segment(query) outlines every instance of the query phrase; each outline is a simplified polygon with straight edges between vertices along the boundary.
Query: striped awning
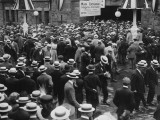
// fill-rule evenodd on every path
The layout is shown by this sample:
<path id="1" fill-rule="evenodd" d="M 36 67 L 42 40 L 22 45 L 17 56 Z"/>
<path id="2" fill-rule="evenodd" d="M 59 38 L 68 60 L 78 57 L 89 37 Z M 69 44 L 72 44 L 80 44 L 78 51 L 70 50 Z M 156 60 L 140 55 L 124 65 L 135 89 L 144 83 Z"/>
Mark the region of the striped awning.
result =
<path id="1" fill-rule="evenodd" d="M 149 8 L 147 1 L 148 0 L 123 0 L 121 7 L 121 9 L 142 9 Z"/>
<path id="2" fill-rule="evenodd" d="M 32 0 L 16 0 L 16 2 L 14 6 L 13 10 L 34 10 L 34 6 L 33 5 Z"/>
<path id="3" fill-rule="evenodd" d="M 64 2 L 64 0 L 56 0 L 57 7 L 59 11 L 61 10 Z"/>
<path id="4" fill-rule="evenodd" d="M 159 0 L 152 0 L 151 8 L 153 13 L 154 13 L 158 12 L 158 8 L 160 3 L 159 4 Z"/>

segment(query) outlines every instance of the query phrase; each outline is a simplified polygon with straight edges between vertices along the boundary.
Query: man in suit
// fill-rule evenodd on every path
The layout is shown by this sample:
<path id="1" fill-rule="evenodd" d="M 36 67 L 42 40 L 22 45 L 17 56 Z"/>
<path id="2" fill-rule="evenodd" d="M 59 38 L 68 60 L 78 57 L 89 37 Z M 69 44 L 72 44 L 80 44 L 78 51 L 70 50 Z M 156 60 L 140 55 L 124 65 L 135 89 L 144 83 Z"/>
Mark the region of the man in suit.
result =
<path id="1" fill-rule="evenodd" d="M 54 97 L 57 98 L 59 88 L 58 84 L 59 85 L 58 83 L 60 79 L 61 75 L 62 77 L 62 72 L 60 70 L 60 65 L 59 61 L 55 61 L 54 64 L 54 68 L 52 72 L 51 70 L 51 73 L 52 81 L 54 85 L 53 89 Z"/>
<path id="2" fill-rule="evenodd" d="M 25 75 L 24 68 L 25 64 L 23 62 L 19 62 L 19 64 L 18 62 L 16 66 L 17 72 L 15 77 L 18 79 L 20 79 L 24 77 Z"/>
<path id="3" fill-rule="evenodd" d="M 134 108 L 135 102 L 134 97 L 134 93 L 130 90 L 128 86 L 130 85 L 130 79 L 128 77 L 124 77 L 123 80 L 123 87 L 117 90 L 116 89 L 115 95 L 113 99 L 113 103 L 118 107 L 117 112 L 118 120 L 122 120 L 119 118 L 123 117 L 127 117 L 128 116 L 123 116 L 123 112 L 124 113 L 127 111 L 129 111 L 131 114 Z"/>
<path id="4" fill-rule="evenodd" d="M 68 82 L 69 78 L 66 76 L 70 73 L 70 69 L 69 65 L 66 64 L 64 68 L 64 75 L 61 76 L 59 81 L 58 82 L 59 89 L 58 92 L 58 100 L 60 106 L 63 102 L 64 98 L 64 87 L 67 82 Z"/>
<path id="5" fill-rule="evenodd" d="M 0 67 L 7 67 L 5 68 L 10 69 L 13 65 L 9 62 L 11 55 L 7 54 L 4 54 L 3 57 L 4 62 L 0 64 Z"/>
<path id="6" fill-rule="evenodd" d="M 64 89 L 64 97 L 63 106 L 68 107 L 66 108 L 71 109 L 71 113 L 73 114 L 70 114 L 70 118 L 74 118 L 75 117 L 74 114 L 75 116 L 74 112 L 75 114 L 75 109 L 77 109 L 81 106 L 80 105 L 76 100 L 75 91 L 74 86 L 75 80 L 79 77 L 77 76 L 76 75 L 76 74 L 72 72 L 73 73 L 68 74 L 67 77 L 69 77 L 69 81 L 65 84 Z"/>
<path id="7" fill-rule="evenodd" d="M 18 86 L 19 88 L 18 84 L 19 80 L 16 78 L 15 77 L 17 71 L 16 68 L 12 68 L 8 71 L 10 76 L 10 77 L 5 80 L 5 86 L 9 89 L 7 89 L 6 93 L 8 96 L 13 92 L 18 92 Z"/>
<path id="8" fill-rule="evenodd" d="M 5 68 L 7 67 L 0 67 L 0 84 L 5 84 L 5 81 L 8 77 L 7 73 L 8 69 Z"/>
<path id="9" fill-rule="evenodd" d="M 91 65 L 87 66 L 88 71 L 88 75 L 84 77 L 84 85 L 86 92 L 86 99 L 87 103 L 93 104 L 92 105 L 96 110 L 96 108 L 99 103 L 98 92 L 97 87 L 101 88 L 101 84 L 99 78 L 99 76 L 94 73 L 95 69 L 95 66 L 94 65 Z"/>
<path id="10" fill-rule="evenodd" d="M 139 62 L 141 60 L 146 60 L 146 56 L 147 52 L 144 48 L 144 45 L 142 41 L 140 43 L 139 41 L 139 46 L 136 53 L 136 62 Z"/>
<path id="11" fill-rule="evenodd" d="M 50 64 L 51 58 L 48 56 L 47 55 L 44 59 L 44 66 L 47 67 L 46 73 L 49 75 L 51 75 L 51 74 L 54 70 L 54 66 Z"/>
<path id="12" fill-rule="evenodd" d="M 37 79 L 37 83 L 39 87 L 41 92 L 45 92 L 45 94 L 51 94 L 52 92 L 53 85 L 52 78 L 51 76 L 46 73 L 47 68 L 43 65 L 38 68 L 40 69 L 38 69 L 41 74 L 40 75 Z"/>
<path id="13" fill-rule="evenodd" d="M 150 105 L 154 105 L 152 103 L 155 93 L 155 88 L 157 84 L 158 86 L 158 76 L 156 68 L 160 65 L 159 64 L 157 60 L 153 60 L 151 61 L 151 65 L 146 71 L 145 78 L 146 84 L 149 88 L 148 96 L 147 99 L 147 103 Z"/>
<path id="14" fill-rule="evenodd" d="M 25 77 L 24 77 L 20 79 L 19 80 L 19 84 L 20 90 L 19 88 L 20 92 L 24 93 L 22 92 L 25 92 L 28 94 L 31 94 L 35 89 L 36 91 L 36 82 L 33 80 L 31 78 L 32 71 L 31 71 L 27 68 L 25 73 L 26 73 Z"/>
<path id="15" fill-rule="evenodd" d="M 108 84 L 107 79 L 111 77 L 109 71 L 109 66 L 107 69 L 108 59 L 106 56 L 101 56 L 101 61 L 97 64 L 96 65 L 95 73 L 98 75 L 102 86 L 103 100 L 102 102 L 104 103 L 102 104 L 109 105 L 107 102 L 108 96 L 108 92 L 107 88 Z"/>
<path id="16" fill-rule="evenodd" d="M 136 69 L 132 75 L 131 76 L 131 89 L 134 93 L 135 101 L 136 103 L 135 108 L 135 109 L 138 113 L 139 109 L 140 101 L 144 102 L 143 103 L 144 108 L 148 109 L 147 108 L 146 101 L 144 96 L 145 90 L 145 86 L 144 75 L 143 71 L 144 72 L 147 66 L 147 65 L 146 61 L 142 60 L 140 61 L 136 64 L 137 69 L 136 67 Z"/>
<path id="17" fill-rule="evenodd" d="M 8 113 L 11 111 L 12 107 L 9 105 L 7 104 L 9 103 L 0 103 L 0 116 L 1 114 L 0 119 L 3 120 L 12 120 L 8 117 Z"/>
<path id="18" fill-rule="evenodd" d="M 64 42 L 64 38 L 62 37 L 59 38 L 60 41 L 57 45 L 57 54 L 59 55 L 63 55 L 64 56 L 65 49 L 66 45 Z"/>

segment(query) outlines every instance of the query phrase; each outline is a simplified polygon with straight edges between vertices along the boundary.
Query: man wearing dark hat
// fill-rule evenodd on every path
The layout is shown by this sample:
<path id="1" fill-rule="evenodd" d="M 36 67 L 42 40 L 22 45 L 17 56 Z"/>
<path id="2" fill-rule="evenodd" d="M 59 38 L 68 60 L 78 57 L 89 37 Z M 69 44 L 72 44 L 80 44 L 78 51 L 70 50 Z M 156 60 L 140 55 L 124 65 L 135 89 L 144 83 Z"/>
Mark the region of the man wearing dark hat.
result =
<path id="1" fill-rule="evenodd" d="M 73 49 L 69 42 L 70 41 L 66 41 L 66 46 L 64 50 L 64 61 L 67 62 L 67 60 L 71 59 L 72 58 L 72 54 L 71 54 L 73 51 Z"/>
<path id="2" fill-rule="evenodd" d="M 13 92 L 18 92 L 19 90 L 18 91 L 19 85 L 18 84 L 19 80 L 16 78 L 15 77 L 17 71 L 16 68 L 12 68 L 8 71 L 9 73 L 9 79 L 8 77 L 5 81 L 5 84 L 8 89 L 7 89 L 6 93 L 8 96 Z"/>
<path id="3" fill-rule="evenodd" d="M 109 105 L 107 102 L 108 96 L 108 92 L 107 88 L 108 84 L 107 79 L 109 79 L 111 76 L 109 72 L 109 67 L 108 58 L 105 56 L 101 56 L 101 60 L 97 65 L 96 63 L 96 68 L 95 72 L 99 77 L 102 87 L 103 97 L 103 102 L 102 100 L 103 104 L 108 105 Z"/>
<path id="4" fill-rule="evenodd" d="M 89 46 L 84 46 L 86 47 L 82 49 L 83 51 L 81 52 L 83 52 L 81 56 L 81 61 L 80 70 L 82 77 L 85 77 L 87 74 L 87 68 L 86 67 L 91 63 L 91 59 L 90 48 Z"/>
<path id="5" fill-rule="evenodd" d="M 138 113 L 139 109 L 140 101 L 144 102 L 143 103 L 144 108 L 147 109 L 146 101 L 144 96 L 145 90 L 145 86 L 144 75 L 143 71 L 144 72 L 147 66 L 147 65 L 146 61 L 142 60 L 140 61 L 136 64 L 137 69 L 136 67 L 136 69 L 132 75 L 131 76 L 131 89 L 134 93 L 135 101 L 136 103 L 135 108 L 135 109 Z"/>
<path id="6" fill-rule="evenodd" d="M 69 78 L 66 76 L 70 73 L 70 69 L 69 65 L 66 64 L 64 68 L 63 74 L 64 73 L 60 78 L 59 83 L 58 81 L 59 85 L 58 96 L 58 101 L 60 106 L 63 102 L 64 98 L 64 87 L 67 82 L 68 82 Z"/>
<path id="7" fill-rule="evenodd" d="M 60 70 L 60 65 L 59 61 L 55 61 L 54 64 L 54 70 L 50 72 L 52 73 L 49 75 L 51 75 L 53 84 L 54 84 L 53 89 L 54 97 L 57 98 L 59 87 L 59 83 L 58 83 L 60 79 L 61 75 L 62 77 L 62 72 Z"/>
<path id="8" fill-rule="evenodd" d="M 93 104 L 92 105 L 96 110 L 96 108 L 99 103 L 98 92 L 97 87 L 101 88 L 101 85 L 98 75 L 95 74 L 95 66 L 90 64 L 90 65 L 87 66 L 88 74 L 88 75 L 84 77 L 84 85 L 86 92 L 86 99 L 87 103 Z"/>
<path id="9" fill-rule="evenodd" d="M 37 83 L 40 88 L 40 91 L 46 93 L 47 94 L 51 94 L 52 92 L 53 86 L 52 77 L 46 73 L 46 69 L 48 69 L 43 65 L 41 65 L 38 70 L 39 70 L 40 74 L 41 73 L 39 77 L 37 79 Z"/>
<path id="10" fill-rule="evenodd" d="M 19 89 L 20 87 L 19 92 L 24 93 L 25 91 L 28 95 L 32 93 L 32 91 L 36 90 L 36 82 L 33 80 L 31 78 L 32 74 L 31 76 L 32 72 L 33 71 L 29 70 L 29 68 L 27 68 L 25 72 L 25 77 L 24 77 L 20 79 L 19 80 L 19 84 L 18 82 L 19 86 Z"/>
<path id="11" fill-rule="evenodd" d="M 123 87 L 117 90 L 116 89 L 115 95 L 113 99 L 114 104 L 118 107 L 117 112 L 118 120 L 122 120 L 119 118 L 129 117 L 129 114 L 128 116 L 123 114 L 125 114 L 125 112 L 132 113 L 133 110 L 135 105 L 134 94 L 129 88 L 128 86 L 130 85 L 130 79 L 128 77 L 124 77 L 123 80 Z"/>
<path id="12" fill-rule="evenodd" d="M 8 69 L 5 68 L 7 67 L 0 67 L 0 84 L 5 84 L 5 81 L 8 77 L 7 73 Z"/>
<path id="13" fill-rule="evenodd" d="M 155 93 L 155 88 L 157 84 L 158 86 L 158 76 L 156 68 L 160 67 L 159 66 L 159 64 L 157 60 L 152 60 L 151 62 L 151 66 L 146 70 L 145 79 L 146 84 L 149 88 L 148 97 L 147 98 L 147 102 L 149 105 L 153 105 L 153 103 L 152 103 Z"/>
<path id="14" fill-rule="evenodd" d="M 57 55 L 63 55 L 64 56 L 65 49 L 66 45 L 64 42 L 64 38 L 62 37 L 59 38 L 59 43 L 57 45 Z"/>

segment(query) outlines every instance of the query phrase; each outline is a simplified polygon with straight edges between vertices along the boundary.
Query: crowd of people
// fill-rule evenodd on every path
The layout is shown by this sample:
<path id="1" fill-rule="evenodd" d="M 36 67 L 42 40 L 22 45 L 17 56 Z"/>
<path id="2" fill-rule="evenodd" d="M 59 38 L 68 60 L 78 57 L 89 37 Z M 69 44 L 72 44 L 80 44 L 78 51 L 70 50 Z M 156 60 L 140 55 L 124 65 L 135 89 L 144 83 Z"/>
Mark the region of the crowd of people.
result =
<path id="1" fill-rule="evenodd" d="M 133 37 L 131 32 L 132 22 L 128 21 L 126 22 L 122 21 L 117 25 L 116 21 L 111 20 L 103 21 L 97 21 L 92 22 L 90 21 L 78 24 L 63 24 L 56 26 L 49 23 L 48 25 L 40 24 L 36 27 L 31 25 L 28 30 L 28 33 L 24 36 L 22 27 L 19 25 L 7 25 L 0 28 L 0 119 L 5 120 L 13 119 L 14 120 L 66 120 L 70 119 L 73 120 L 92 120 L 90 119 L 100 120 L 115 119 L 110 114 L 106 113 L 101 115 L 97 109 L 100 103 L 101 104 L 108 106 L 111 104 L 107 102 L 109 96 L 107 87 L 109 82 L 113 82 L 116 84 L 115 76 L 121 74 L 120 70 L 120 66 L 125 66 L 129 64 L 133 72 L 130 78 L 125 76 L 123 79 L 123 87 L 119 89 L 115 90 L 115 94 L 113 98 L 113 102 L 117 107 L 117 120 L 128 120 L 133 112 L 140 112 L 140 104 L 141 100 L 146 111 L 149 106 L 157 106 L 153 101 L 155 94 L 155 89 L 158 84 L 158 77 L 160 57 L 160 34 L 152 29 L 142 27 L 140 22 L 138 22 L 137 36 Z M 155 110 L 154 119 L 159 120 L 160 116 L 159 107 Z M 160 96 L 157 95 L 157 104 L 160 100 Z M 148 92 L 147 100 L 145 97 L 145 92 Z M 149 89 L 149 91 L 144 90 L 146 85 Z M 100 101 L 99 96 L 102 96 L 102 101 Z"/>

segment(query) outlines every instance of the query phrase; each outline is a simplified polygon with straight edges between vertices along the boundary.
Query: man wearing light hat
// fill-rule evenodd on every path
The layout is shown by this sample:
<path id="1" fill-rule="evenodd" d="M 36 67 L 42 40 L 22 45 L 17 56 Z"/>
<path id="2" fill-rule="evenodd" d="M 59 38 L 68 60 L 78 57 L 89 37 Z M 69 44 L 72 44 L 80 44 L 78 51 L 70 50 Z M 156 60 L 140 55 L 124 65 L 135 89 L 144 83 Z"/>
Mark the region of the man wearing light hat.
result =
<path id="1" fill-rule="evenodd" d="M 158 84 L 158 77 L 157 70 L 156 70 L 159 66 L 159 64 L 157 60 L 153 60 L 151 61 L 151 65 L 146 71 L 145 78 L 146 84 L 149 88 L 148 97 L 147 98 L 147 102 L 149 105 L 153 105 L 153 103 L 152 103 L 155 93 L 155 88 Z"/>
<path id="2" fill-rule="evenodd" d="M 1 114 L 0 119 L 3 120 L 12 120 L 10 119 L 9 119 L 8 115 L 9 111 L 13 110 L 11 109 L 13 108 L 9 105 L 7 104 L 9 103 L 0 103 L 0 116 Z"/>
<path id="3" fill-rule="evenodd" d="M 75 120 L 91 120 L 94 118 L 92 118 L 94 110 L 95 112 L 95 108 L 93 108 L 91 104 L 88 104 L 84 103 L 86 104 L 81 104 L 81 106 L 78 110 L 80 113 L 81 111 L 81 117 L 78 119 Z"/>
<path id="4" fill-rule="evenodd" d="M 145 109 L 148 109 L 146 103 L 145 96 L 144 98 L 145 88 L 144 73 L 143 73 L 145 70 L 147 66 L 147 62 L 144 60 L 139 61 L 136 65 L 136 69 L 132 75 L 131 76 L 131 89 L 134 93 L 135 101 L 136 102 L 135 109 L 138 113 L 139 111 L 139 109 L 140 101 L 144 102 L 143 103 L 143 105 Z"/>
<path id="5" fill-rule="evenodd" d="M 3 56 L 4 62 L 0 64 L 0 67 L 7 67 L 5 68 L 9 69 L 13 66 L 9 61 L 11 57 L 12 56 L 8 54 L 4 54 Z"/>

